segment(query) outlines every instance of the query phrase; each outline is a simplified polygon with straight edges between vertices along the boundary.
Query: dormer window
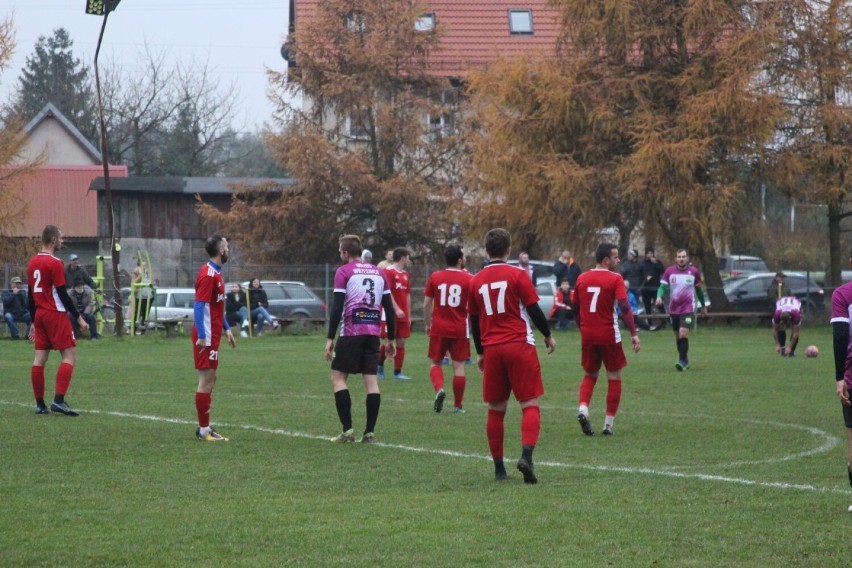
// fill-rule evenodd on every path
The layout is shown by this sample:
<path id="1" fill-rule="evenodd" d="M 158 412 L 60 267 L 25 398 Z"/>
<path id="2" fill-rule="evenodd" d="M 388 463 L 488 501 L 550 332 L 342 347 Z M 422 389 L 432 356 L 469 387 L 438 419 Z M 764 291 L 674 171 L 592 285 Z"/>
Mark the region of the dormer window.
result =
<path id="1" fill-rule="evenodd" d="M 517 35 L 533 35 L 532 10 L 528 9 L 511 9 L 508 12 L 510 34 Z"/>
<path id="2" fill-rule="evenodd" d="M 415 23 L 415 31 L 420 32 L 430 32 L 434 31 L 435 27 L 435 13 L 426 13 L 421 16 Z"/>

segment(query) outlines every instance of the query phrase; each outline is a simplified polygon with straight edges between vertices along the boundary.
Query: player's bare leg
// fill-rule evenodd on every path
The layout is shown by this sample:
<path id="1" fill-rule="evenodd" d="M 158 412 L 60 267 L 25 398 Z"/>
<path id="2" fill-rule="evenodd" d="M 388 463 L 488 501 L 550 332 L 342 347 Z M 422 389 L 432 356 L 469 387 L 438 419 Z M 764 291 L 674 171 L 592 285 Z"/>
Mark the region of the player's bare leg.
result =
<path id="1" fill-rule="evenodd" d="M 195 399 L 199 427 L 196 433 L 197 439 L 205 441 L 228 441 L 228 439 L 217 433 L 210 425 L 210 411 L 212 403 L 212 394 L 217 378 L 217 369 L 198 369 L 199 379 Z"/>

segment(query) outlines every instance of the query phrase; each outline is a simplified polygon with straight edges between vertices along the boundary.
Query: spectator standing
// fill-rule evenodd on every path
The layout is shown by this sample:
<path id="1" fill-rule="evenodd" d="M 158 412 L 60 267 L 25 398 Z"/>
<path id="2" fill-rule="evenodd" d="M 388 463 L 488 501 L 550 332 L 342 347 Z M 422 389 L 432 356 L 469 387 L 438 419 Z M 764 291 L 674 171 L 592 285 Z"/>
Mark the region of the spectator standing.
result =
<path id="1" fill-rule="evenodd" d="M 362 262 L 367 263 L 372 263 L 373 257 L 373 256 L 372 252 L 368 249 L 364 249 L 362 253 L 361 258 Z"/>
<path id="2" fill-rule="evenodd" d="M 232 285 L 231 291 L 227 294 L 225 303 L 226 319 L 231 327 L 239 326 L 241 329 L 240 333 L 241 337 L 248 337 L 249 323 L 249 319 L 247 307 L 246 296 L 240 283 L 235 282 Z"/>
<path id="3" fill-rule="evenodd" d="M 551 333 L 546 319 L 538 304 L 538 296 L 530 279 L 522 270 L 507 264 L 511 251 L 511 235 L 506 229 L 498 228 L 489 231 L 485 237 L 485 248 L 490 261 L 470 282 L 468 310 L 471 317 L 471 329 L 478 356 L 477 366 L 483 374 L 483 399 L 488 405 L 486 432 L 495 471 L 495 480 L 500 481 L 508 478 L 504 463 L 504 420 L 510 394 L 514 394 L 522 409 L 521 426 L 522 454 L 516 465 L 527 484 L 537 483 L 533 462 L 533 453 L 540 434 L 540 398 L 544 393 L 540 364 L 530 323 L 531 321 L 542 334 L 549 354 L 555 349 L 556 343 Z"/>
<path id="4" fill-rule="evenodd" d="M 518 262 L 520 267 L 527 272 L 530 277 L 535 287 L 537 284 L 537 276 L 535 273 L 534 267 L 530 265 L 529 258 L 529 254 L 523 250 L 518 257 Z"/>
<path id="5" fill-rule="evenodd" d="M 654 311 L 655 303 L 660 284 L 660 280 L 665 270 L 663 263 L 656 257 L 654 248 L 648 247 L 645 251 L 645 258 L 641 264 L 642 285 L 641 290 L 641 297 L 645 310 L 645 315 L 651 315 Z M 660 328 L 665 328 L 665 320 L 661 320 Z M 660 303 L 660 310 L 664 313 L 666 312 Z"/>
<path id="6" fill-rule="evenodd" d="M 627 261 L 621 265 L 620 272 L 627 284 L 628 291 L 633 293 L 637 300 L 640 297 L 643 280 L 642 269 L 642 265 L 639 261 L 637 249 L 631 249 L 627 255 Z"/>
<path id="7" fill-rule="evenodd" d="M 74 286 L 69 294 L 77 310 L 89 326 L 90 336 L 90 340 L 99 340 L 101 337 L 97 332 L 97 324 L 93 312 L 93 296 L 91 288 L 86 287 L 81 278 L 74 281 Z M 75 337 L 79 337 L 81 332 L 80 328 L 77 324 L 76 320 L 68 315 L 75 333 Z"/>
<path id="8" fill-rule="evenodd" d="M 773 309 L 776 309 L 776 302 L 781 298 L 788 295 L 788 289 L 786 285 L 786 276 L 782 271 L 777 272 L 773 281 L 767 289 L 767 293 L 768 299 Z"/>
<path id="9" fill-rule="evenodd" d="M 669 267 L 663 274 L 657 296 L 656 305 L 662 307 L 663 299 L 667 291 L 669 292 L 669 313 L 672 326 L 675 335 L 679 358 L 674 367 L 679 371 L 687 370 L 689 366 L 688 354 L 689 346 L 689 333 L 694 323 L 695 305 L 696 296 L 701 304 L 701 313 L 705 317 L 707 313 L 700 274 L 698 270 L 689 263 L 688 252 L 684 249 L 679 249 L 676 253 L 675 265 Z"/>
<path id="10" fill-rule="evenodd" d="M 98 289 L 98 287 L 88 273 L 86 269 L 79 264 L 79 259 L 78 255 L 73 253 L 69 255 L 69 263 L 65 269 L 65 274 L 66 288 L 73 288 L 75 280 L 80 279 L 87 286 L 94 290 Z"/>
<path id="11" fill-rule="evenodd" d="M 30 261 L 27 270 L 29 292 L 28 305 L 33 324 L 28 333 L 29 338 L 35 342 L 35 355 L 31 371 L 31 381 L 36 404 L 36 414 L 47 414 L 57 412 L 70 416 L 78 416 L 77 412 L 71 409 L 65 400 L 71 381 L 76 360 L 76 342 L 68 314 L 75 318 L 83 331 L 89 326 L 76 309 L 66 289 L 64 264 L 54 253 L 62 247 L 63 240 L 60 228 L 48 224 L 43 230 L 41 251 Z M 45 380 L 45 367 L 51 350 L 58 350 L 62 359 L 56 374 L 55 396 L 49 410 L 44 400 Z"/>
<path id="12" fill-rule="evenodd" d="M 430 378 L 436 394 L 433 406 L 433 411 L 441 413 L 445 397 L 443 370 L 441 366 L 444 355 L 448 352 L 452 363 L 453 375 L 454 413 L 463 413 L 463 399 L 466 385 L 465 362 L 470 356 L 470 350 L 467 313 L 469 286 L 472 276 L 464 270 L 465 257 L 461 247 L 453 244 L 446 247 L 444 254 L 447 267 L 430 275 L 425 288 L 423 305 L 425 331 L 429 339 L 428 357 L 431 363 L 430 370 Z"/>
<path id="13" fill-rule="evenodd" d="M 560 282 L 564 279 L 567 279 L 571 288 L 575 288 L 577 279 L 582 272 L 580 266 L 576 263 L 569 250 L 564 250 L 553 266 L 552 270 L 556 278 L 556 282 Z"/>
<path id="14" fill-rule="evenodd" d="M 388 249 L 386 252 L 385 259 L 379 262 L 377 266 L 380 268 L 385 269 L 393 263 L 393 259 L 394 249 Z"/>
<path id="15" fill-rule="evenodd" d="M 268 324 L 276 329 L 277 325 L 268 311 L 268 298 L 266 292 L 263 288 L 259 278 L 253 278 L 250 282 L 248 293 L 249 310 L 253 321 L 256 322 L 256 335 L 262 335 L 264 324 Z"/>
<path id="16" fill-rule="evenodd" d="M 386 271 L 360 260 L 362 249 L 360 238 L 354 235 L 345 235 L 339 239 L 339 255 L 344 264 L 336 270 L 334 281 L 334 296 L 324 354 L 326 359 L 331 361 L 331 379 L 337 413 L 342 427 L 341 433 L 330 441 L 334 443 L 347 443 L 355 441 L 351 412 L 351 398 L 347 383 L 349 374 L 360 372 L 363 376 L 366 393 L 366 426 L 360 441 L 365 444 L 375 442 L 375 431 L 381 400 L 377 374 L 381 327 L 381 307 L 387 314 L 387 342 L 386 351 L 389 357 L 394 357 L 395 319 Z M 336 346 L 334 341 L 339 329 L 339 339 Z"/>
<path id="17" fill-rule="evenodd" d="M 396 324 L 395 355 L 393 359 L 394 365 L 394 378 L 400 380 L 412 380 L 402 372 L 406 351 L 405 347 L 406 339 L 411 336 L 410 285 L 410 275 L 407 270 L 411 263 L 409 250 L 402 246 L 393 250 L 393 263 L 385 270 L 389 285 L 394 308 Z M 384 349 L 380 350 L 379 369 L 379 377 L 384 377 L 384 363 L 387 356 Z"/>
<path id="18" fill-rule="evenodd" d="M 4 317 L 12 340 L 20 340 L 20 334 L 16 323 L 24 323 L 28 324 L 27 333 L 28 336 L 29 327 L 32 321 L 28 308 L 28 294 L 22 287 L 22 281 L 20 277 L 13 277 L 11 281 L 11 290 L 3 294 L 2 300 L 4 311 Z"/>
<path id="19" fill-rule="evenodd" d="M 833 291 L 831 301 L 831 319 L 833 342 L 833 349 L 835 368 L 835 384 L 836 394 L 840 400 L 844 422 L 847 429 L 847 472 L 850 485 L 852 485 L 852 403 L 849 396 L 849 392 L 852 387 L 852 335 L 850 331 L 852 313 L 852 282 L 848 282 Z M 852 268 L 852 252 L 846 262 Z"/>
<path id="20" fill-rule="evenodd" d="M 210 411 L 212 403 L 212 394 L 217 378 L 220 342 L 223 330 L 230 346 L 235 349 L 236 341 L 224 316 L 225 286 L 221 273 L 222 266 L 228 261 L 229 246 L 226 238 L 214 234 L 205 241 L 205 248 L 210 260 L 200 267 L 195 283 L 194 322 L 192 336 L 195 367 L 198 372 L 199 380 L 195 396 L 195 403 L 198 420 L 197 439 L 202 441 L 217 442 L 227 442 L 228 438 L 223 437 L 210 426 Z"/>
<path id="21" fill-rule="evenodd" d="M 622 392 L 621 371 L 627 364 L 621 342 L 620 328 L 615 321 L 616 308 L 620 308 L 623 319 L 630 332 L 633 351 L 638 353 L 640 344 L 624 280 L 616 271 L 620 260 L 617 247 L 609 243 L 601 243 L 596 250 L 596 267 L 580 276 L 574 295 L 575 308 L 581 335 L 581 361 L 585 374 L 579 389 L 578 421 L 584 434 L 590 436 L 595 434 L 589 418 L 589 407 L 601 366 L 606 367 L 608 383 L 606 399 L 606 411 L 603 434 L 610 437 L 613 433 L 614 418 L 619 407 Z"/>

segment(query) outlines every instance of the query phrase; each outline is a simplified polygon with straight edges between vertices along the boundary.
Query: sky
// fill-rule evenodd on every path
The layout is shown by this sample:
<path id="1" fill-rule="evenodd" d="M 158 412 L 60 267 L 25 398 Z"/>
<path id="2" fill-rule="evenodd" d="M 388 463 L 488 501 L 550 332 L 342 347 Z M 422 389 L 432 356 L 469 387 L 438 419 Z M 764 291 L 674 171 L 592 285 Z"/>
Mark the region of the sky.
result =
<path id="1" fill-rule="evenodd" d="M 117 9 L 109 15 L 99 58 L 101 70 L 108 62 L 130 67 L 135 66 L 146 44 L 153 53 L 164 53 L 169 63 L 198 61 L 209 62 L 211 71 L 219 77 L 221 86 L 236 84 L 238 105 L 234 127 L 242 131 L 256 131 L 272 117 L 273 107 L 267 98 L 266 68 L 283 71 L 285 66 L 279 51 L 288 26 L 288 0 L 122 0 Z M 17 86 L 19 75 L 40 36 L 52 36 L 55 29 L 65 27 L 73 41 L 72 53 L 83 62 L 92 65 L 103 17 L 85 14 L 86 0 L 0 0 L 0 19 L 13 18 L 17 46 L 8 69 L 0 72 L 0 100 L 7 102 Z"/>

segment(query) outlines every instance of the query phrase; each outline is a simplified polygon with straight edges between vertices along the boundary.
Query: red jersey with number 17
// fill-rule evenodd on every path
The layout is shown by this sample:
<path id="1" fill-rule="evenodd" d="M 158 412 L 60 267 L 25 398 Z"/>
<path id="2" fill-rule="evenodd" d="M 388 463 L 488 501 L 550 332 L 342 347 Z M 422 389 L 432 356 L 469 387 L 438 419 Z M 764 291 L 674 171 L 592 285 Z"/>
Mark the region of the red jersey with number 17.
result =
<path id="1" fill-rule="evenodd" d="M 67 312 L 58 295 L 57 288 L 65 286 L 65 279 L 64 262 L 50 253 L 40 252 L 30 261 L 27 271 L 28 287 L 37 309 L 63 312 Z"/>
<path id="2" fill-rule="evenodd" d="M 627 300 L 627 293 L 622 276 L 609 270 L 595 268 L 580 275 L 577 280 L 574 294 L 580 310 L 580 321 L 581 343 L 589 345 L 609 345 L 621 343 L 621 336 L 617 321 L 616 306 L 618 300 Z"/>
<path id="3" fill-rule="evenodd" d="M 468 273 L 456 268 L 449 268 L 432 273 L 427 282 L 424 295 L 433 299 L 433 311 L 430 336 L 458 339 L 465 339 L 469 337 L 469 331 L 467 323 L 467 314 L 469 287 L 472 276 Z"/>
<path id="4" fill-rule="evenodd" d="M 494 262 L 487 265 L 471 279 L 469 291 L 468 313 L 478 316 L 481 342 L 483 346 L 494 345 L 512 342 L 524 342 L 535 345 L 530 318 L 525 306 L 538 302 L 539 298 L 528 274 L 520 267 L 509 265 L 504 262 Z"/>

